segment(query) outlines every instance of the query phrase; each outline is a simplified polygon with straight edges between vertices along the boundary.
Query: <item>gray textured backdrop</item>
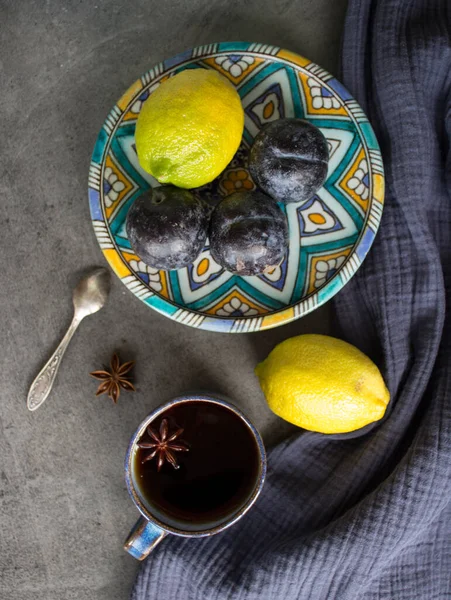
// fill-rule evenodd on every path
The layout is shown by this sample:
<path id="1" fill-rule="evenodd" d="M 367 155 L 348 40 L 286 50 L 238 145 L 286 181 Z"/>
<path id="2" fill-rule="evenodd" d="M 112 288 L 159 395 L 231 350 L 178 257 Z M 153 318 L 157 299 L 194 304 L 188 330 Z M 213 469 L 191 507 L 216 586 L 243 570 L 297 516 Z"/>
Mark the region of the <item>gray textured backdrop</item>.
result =
<path id="1" fill-rule="evenodd" d="M 123 458 L 130 434 L 149 410 L 170 397 L 197 387 L 225 393 L 248 413 L 271 444 L 291 430 L 269 413 L 252 369 L 278 341 L 302 332 L 327 332 L 330 316 L 326 308 L 293 324 L 266 333 L 234 336 L 196 331 L 159 316 L 137 300 L 115 279 L 107 308 L 84 322 L 68 351 L 51 397 L 37 413 L 28 413 L 25 403 L 28 386 L 59 340 L 71 319 L 71 290 L 83 269 L 96 264 L 105 264 L 92 231 L 87 200 L 87 172 L 93 144 L 104 117 L 124 90 L 154 63 L 194 45 L 227 40 L 262 41 L 295 50 L 336 73 L 345 0 L 258 0 L 104 2 L 20 1 L 0 1 L 0 192 L 1 200 L 0 335 L 2 354 L 0 401 L 0 600 L 125 600 L 138 565 L 122 551 L 122 542 L 137 514 L 126 492 L 123 476 Z M 94 399 L 96 384 L 87 374 L 107 361 L 116 349 L 123 359 L 136 359 L 137 394 L 123 394 L 117 407 L 106 398 Z"/>

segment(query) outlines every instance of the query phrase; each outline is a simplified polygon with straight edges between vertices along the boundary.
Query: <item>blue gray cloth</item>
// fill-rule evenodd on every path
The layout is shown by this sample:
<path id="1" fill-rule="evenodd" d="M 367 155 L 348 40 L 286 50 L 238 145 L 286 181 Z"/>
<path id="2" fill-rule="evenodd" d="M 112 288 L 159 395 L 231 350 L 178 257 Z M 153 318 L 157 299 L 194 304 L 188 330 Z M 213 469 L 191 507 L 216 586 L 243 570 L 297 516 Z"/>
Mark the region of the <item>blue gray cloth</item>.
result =
<path id="1" fill-rule="evenodd" d="M 268 478 L 262 496 L 250 514 L 227 532 L 207 540 L 169 539 L 141 566 L 131 600 L 332 600 L 427 600 L 451 598 L 451 321 L 448 307 L 451 270 L 450 140 L 451 128 L 451 3 L 447 0 L 350 0 L 345 28 L 342 58 L 342 80 L 365 109 L 379 137 L 386 168 L 386 204 L 379 236 L 362 268 L 334 301 L 339 335 L 365 352 L 381 367 L 393 398 L 385 421 L 349 436 L 325 436 L 305 432 L 276 447 L 270 454 Z"/>

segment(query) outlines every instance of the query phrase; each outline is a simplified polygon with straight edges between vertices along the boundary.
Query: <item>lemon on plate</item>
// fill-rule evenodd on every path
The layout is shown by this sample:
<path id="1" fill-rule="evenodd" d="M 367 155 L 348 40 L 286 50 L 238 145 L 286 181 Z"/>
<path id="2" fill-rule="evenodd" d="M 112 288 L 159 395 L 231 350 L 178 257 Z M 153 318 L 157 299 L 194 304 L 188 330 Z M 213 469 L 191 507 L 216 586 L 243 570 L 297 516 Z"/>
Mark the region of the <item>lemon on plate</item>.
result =
<path id="1" fill-rule="evenodd" d="M 195 188 L 210 182 L 222 172 L 233 157 L 240 145 L 244 126 L 244 113 L 239 96 L 234 86 L 223 76 L 212 70 L 198 68 L 185 70 L 163 82 L 149 97 L 143 105 L 136 124 L 135 139 L 138 157 L 141 167 L 153 176 L 161 183 L 169 183 L 182 188 Z"/>
<path id="2" fill-rule="evenodd" d="M 279 344 L 255 370 L 269 406 L 273 412 L 282 418 L 304 429 L 329 434 L 350 432 L 361 428 L 383 417 L 390 399 L 390 395 L 378 368 L 368 357 L 355 347 L 343 341 L 325 335 L 307 334 L 291 338 Z"/>

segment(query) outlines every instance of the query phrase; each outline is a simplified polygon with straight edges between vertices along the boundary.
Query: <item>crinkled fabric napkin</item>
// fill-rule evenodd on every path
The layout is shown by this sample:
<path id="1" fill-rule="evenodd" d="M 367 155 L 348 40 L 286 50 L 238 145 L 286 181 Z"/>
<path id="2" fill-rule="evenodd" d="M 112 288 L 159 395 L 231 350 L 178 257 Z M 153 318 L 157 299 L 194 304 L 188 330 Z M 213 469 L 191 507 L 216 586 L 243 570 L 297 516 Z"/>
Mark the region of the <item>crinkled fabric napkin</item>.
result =
<path id="1" fill-rule="evenodd" d="M 451 597 L 451 324 L 446 302 L 450 297 L 451 214 L 449 141 L 451 130 L 451 3 L 447 0 L 351 0 L 346 21 L 342 57 L 342 80 L 365 109 L 380 141 L 386 169 L 386 204 L 379 235 L 365 263 L 335 301 L 340 336 L 359 347 L 380 365 L 392 395 L 391 407 L 383 423 L 350 436 L 329 437 L 305 432 L 275 448 L 270 454 L 268 479 L 261 498 L 246 518 L 223 534 L 203 540 L 168 538 L 140 568 L 131 600 L 251 600 L 338 599 L 431 600 Z"/>

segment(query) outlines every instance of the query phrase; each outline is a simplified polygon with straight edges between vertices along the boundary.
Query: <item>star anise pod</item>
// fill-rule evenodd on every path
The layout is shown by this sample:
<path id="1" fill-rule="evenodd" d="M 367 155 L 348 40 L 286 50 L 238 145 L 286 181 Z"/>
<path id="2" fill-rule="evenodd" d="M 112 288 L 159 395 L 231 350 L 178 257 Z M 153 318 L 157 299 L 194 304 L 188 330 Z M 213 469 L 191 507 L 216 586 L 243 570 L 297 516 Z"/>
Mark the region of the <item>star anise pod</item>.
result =
<path id="1" fill-rule="evenodd" d="M 112 399 L 114 403 L 117 403 L 120 393 L 121 388 L 127 391 L 136 391 L 134 386 L 126 376 L 133 367 L 135 363 L 132 360 L 121 365 L 117 354 L 115 353 L 112 358 L 110 364 L 111 368 L 111 372 L 104 370 L 95 371 L 90 373 L 91 376 L 103 382 L 97 388 L 96 397 L 105 393 Z"/>
<path id="2" fill-rule="evenodd" d="M 183 441 L 179 440 L 174 443 L 182 434 L 185 429 L 181 428 L 172 433 L 169 433 L 168 419 L 164 418 L 161 422 L 158 432 L 148 425 L 147 432 L 153 441 L 149 442 L 139 442 L 138 447 L 144 449 L 150 449 L 149 453 L 142 461 L 143 464 L 157 456 L 157 470 L 159 471 L 166 461 L 171 464 L 174 469 L 179 468 L 174 452 L 185 452 L 190 451 L 188 447 Z"/>

